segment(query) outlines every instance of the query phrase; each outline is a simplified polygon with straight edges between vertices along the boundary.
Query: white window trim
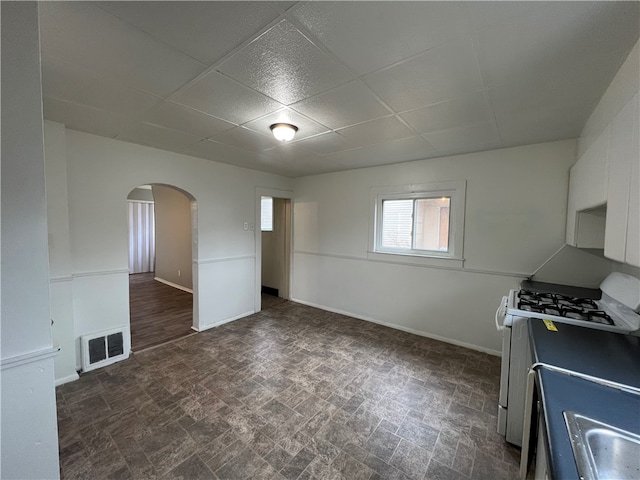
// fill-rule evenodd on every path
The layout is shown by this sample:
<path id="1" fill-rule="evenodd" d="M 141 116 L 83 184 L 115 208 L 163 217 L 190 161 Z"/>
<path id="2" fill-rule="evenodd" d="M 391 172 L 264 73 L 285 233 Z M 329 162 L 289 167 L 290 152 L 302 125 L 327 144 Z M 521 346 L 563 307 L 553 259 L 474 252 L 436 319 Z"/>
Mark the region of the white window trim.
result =
<path id="1" fill-rule="evenodd" d="M 396 263 L 432 266 L 452 266 L 462 268 L 464 261 L 463 253 L 464 235 L 464 220 L 466 196 L 466 180 L 460 180 L 422 184 L 375 187 L 371 188 L 370 199 L 370 225 L 368 258 Z M 418 250 L 403 251 L 381 248 L 381 235 L 382 229 L 378 228 L 382 220 L 382 201 L 406 198 L 426 198 L 444 196 L 451 197 L 450 218 L 449 252 L 428 251 Z"/>

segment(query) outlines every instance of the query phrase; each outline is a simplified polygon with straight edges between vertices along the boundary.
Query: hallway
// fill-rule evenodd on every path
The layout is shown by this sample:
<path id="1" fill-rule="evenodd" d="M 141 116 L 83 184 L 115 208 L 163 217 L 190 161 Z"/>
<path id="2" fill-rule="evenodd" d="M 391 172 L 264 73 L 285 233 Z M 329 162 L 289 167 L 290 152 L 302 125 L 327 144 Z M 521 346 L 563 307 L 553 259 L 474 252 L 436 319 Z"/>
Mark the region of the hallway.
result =
<path id="1" fill-rule="evenodd" d="M 195 333 L 191 328 L 193 320 L 193 294 L 177 289 L 154 280 L 154 272 L 150 273 L 134 274 L 129 276 L 130 292 L 130 314 L 132 351 L 137 352 L 155 346 Z"/>

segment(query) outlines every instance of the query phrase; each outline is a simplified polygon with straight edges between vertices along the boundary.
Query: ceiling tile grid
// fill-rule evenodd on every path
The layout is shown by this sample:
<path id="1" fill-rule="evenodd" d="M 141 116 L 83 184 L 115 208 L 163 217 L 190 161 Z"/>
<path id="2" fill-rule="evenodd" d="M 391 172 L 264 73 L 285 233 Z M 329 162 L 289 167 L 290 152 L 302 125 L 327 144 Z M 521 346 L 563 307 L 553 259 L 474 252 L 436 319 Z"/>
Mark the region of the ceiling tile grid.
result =
<path id="1" fill-rule="evenodd" d="M 292 105 L 292 109 L 311 117 L 334 130 L 388 115 L 393 112 L 383 104 L 379 99 L 363 82 L 357 80 L 342 85 L 318 95 L 306 99 Z"/>
<path id="2" fill-rule="evenodd" d="M 68 128 L 288 176 L 298 176 L 576 137 L 608 84 L 640 36 L 640 2 L 593 2 L 583 1 L 525 2 L 338 1 L 326 2 L 216 1 L 72 2 L 40 2 L 41 43 L 45 118 L 64 123 Z M 273 140 L 268 126 L 283 120 L 300 128 L 292 143 L 283 145 Z"/>
<path id="3" fill-rule="evenodd" d="M 260 92 L 286 105 L 296 102 L 344 83 L 353 78 L 350 72 L 342 64 L 320 50 L 286 19 L 281 22 L 256 39 L 218 67 L 219 71 Z"/>
<path id="4" fill-rule="evenodd" d="M 142 117 L 143 122 L 154 124 L 188 133 L 191 133 L 201 138 L 208 138 L 216 134 L 235 127 L 237 125 L 190 108 L 186 107 L 170 102 L 163 102 L 147 112 Z"/>
<path id="5" fill-rule="evenodd" d="M 241 124 L 270 113 L 282 108 L 282 104 L 215 71 L 211 71 L 190 84 L 173 96 L 171 101 L 180 105 L 186 106 L 235 124 Z"/>
<path id="6" fill-rule="evenodd" d="M 278 17 L 279 12 L 274 3 L 257 1 L 221 2 L 214 9 L 204 1 L 187 2 L 177 1 L 104 1 L 97 4 L 100 8 L 184 53 L 203 64 L 210 65 L 219 60 Z"/>
<path id="7" fill-rule="evenodd" d="M 184 83 L 192 79 L 206 69 L 205 65 L 153 38 L 141 31 L 132 27 L 88 2 L 39 2 L 41 41 L 41 49 L 44 55 L 86 68 L 107 79 L 159 95 L 166 95 L 181 87 Z"/>

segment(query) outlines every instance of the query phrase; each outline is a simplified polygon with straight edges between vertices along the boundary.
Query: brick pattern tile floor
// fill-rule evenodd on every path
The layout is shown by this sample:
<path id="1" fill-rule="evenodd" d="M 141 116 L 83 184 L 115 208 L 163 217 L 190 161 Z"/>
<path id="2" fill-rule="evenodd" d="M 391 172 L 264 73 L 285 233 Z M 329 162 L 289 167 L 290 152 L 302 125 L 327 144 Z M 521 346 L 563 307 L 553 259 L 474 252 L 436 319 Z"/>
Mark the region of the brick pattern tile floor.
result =
<path id="1" fill-rule="evenodd" d="M 518 452 L 495 433 L 500 362 L 496 357 L 359 320 L 285 301 L 272 301 L 260 313 L 133 356 L 126 361 L 81 376 L 80 380 L 57 388 L 61 475 L 65 479 L 420 479 L 471 479 L 492 480 L 517 478 Z"/>

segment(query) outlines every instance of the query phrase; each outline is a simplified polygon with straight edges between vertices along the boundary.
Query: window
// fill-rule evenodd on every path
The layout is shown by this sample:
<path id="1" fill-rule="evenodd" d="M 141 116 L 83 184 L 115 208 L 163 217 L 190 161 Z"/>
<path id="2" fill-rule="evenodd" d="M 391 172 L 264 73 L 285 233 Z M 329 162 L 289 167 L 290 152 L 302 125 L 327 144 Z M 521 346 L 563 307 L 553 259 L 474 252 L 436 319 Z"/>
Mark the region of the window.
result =
<path id="1" fill-rule="evenodd" d="M 462 244 L 464 221 L 465 181 L 458 181 L 400 187 L 384 187 L 374 189 L 372 193 L 374 209 L 373 254 L 389 254 L 462 260 Z"/>
<path id="2" fill-rule="evenodd" d="M 451 197 L 443 197 L 434 198 L 399 199 L 395 200 L 382 200 L 382 236 L 381 248 L 386 249 L 392 249 L 402 251 L 411 250 L 422 251 L 449 252 L 449 222 Z"/>
<path id="3" fill-rule="evenodd" d="M 268 196 L 261 196 L 261 231 L 273 231 L 273 198 Z"/>

